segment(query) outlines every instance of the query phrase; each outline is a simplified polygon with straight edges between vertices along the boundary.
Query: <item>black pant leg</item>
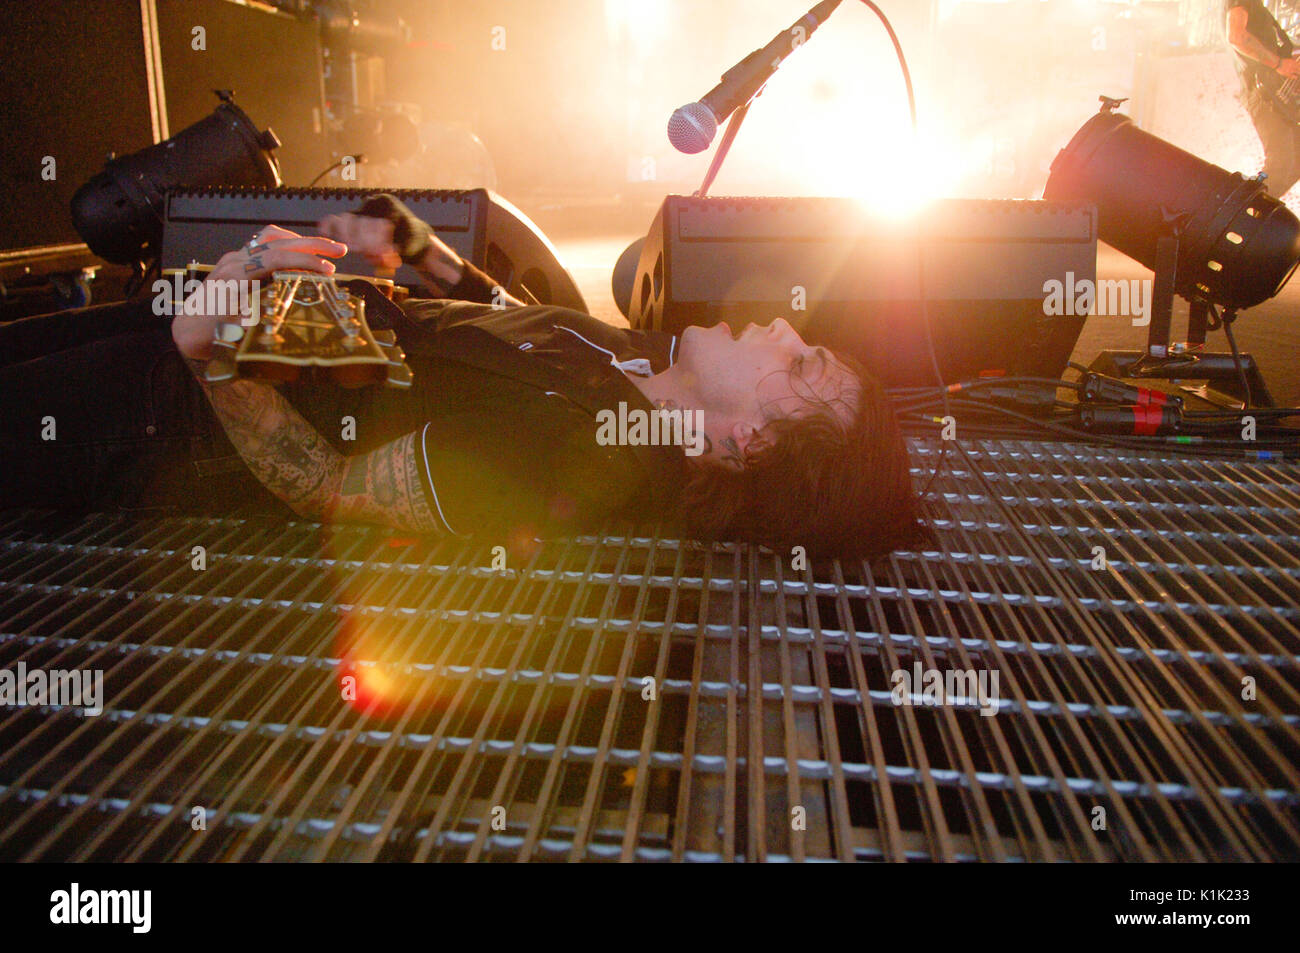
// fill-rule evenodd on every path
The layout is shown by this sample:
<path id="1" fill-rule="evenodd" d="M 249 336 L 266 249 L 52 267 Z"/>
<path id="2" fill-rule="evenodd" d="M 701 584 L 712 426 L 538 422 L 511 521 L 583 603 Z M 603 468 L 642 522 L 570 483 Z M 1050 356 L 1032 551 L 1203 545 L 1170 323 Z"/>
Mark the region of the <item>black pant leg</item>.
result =
<path id="1" fill-rule="evenodd" d="M 1283 115 L 1261 94 L 1257 94 L 1249 104 L 1249 110 L 1265 152 L 1264 172 L 1267 176 L 1265 184 L 1271 194 L 1278 198 L 1284 196 L 1300 177 L 1300 130 L 1295 123 Z"/>
<path id="2" fill-rule="evenodd" d="M 125 309 L 126 321 L 115 327 L 113 310 L 105 309 L 92 324 L 80 327 L 87 339 L 78 344 L 76 321 L 53 321 L 45 328 L 32 323 L 21 329 L 20 341 L 27 353 L 44 348 L 62 348 L 0 369 L 0 506 L 115 508 L 217 509 L 242 502 L 285 512 L 243 465 L 221 430 L 206 399 L 172 344 L 169 326 L 127 330 L 140 315 Z"/>
<path id="3" fill-rule="evenodd" d="M 22 363 L 99 340 L 135 332 L 170 328 L 171 317 L 155 315 L 152 300 L 113 303 L 25 318 L 0 324 L 0 367 Z"/>

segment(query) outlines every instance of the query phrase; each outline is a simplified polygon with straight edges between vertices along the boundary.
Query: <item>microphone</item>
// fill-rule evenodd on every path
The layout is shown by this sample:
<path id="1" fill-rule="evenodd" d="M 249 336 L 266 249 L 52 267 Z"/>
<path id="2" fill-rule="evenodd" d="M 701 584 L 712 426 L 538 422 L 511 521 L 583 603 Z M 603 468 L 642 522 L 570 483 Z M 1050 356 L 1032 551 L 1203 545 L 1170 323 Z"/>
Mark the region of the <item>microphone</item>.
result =
<path id="1" fill-rule="evenodd" d="M 699 101 L 681 107 L 672 114 L 668 124 L 668 136 L 671 143 L 679 152 L 696 154 L 708 148 L 716 135 L 717 129 L 734 111 L 750 101 L 777 70 L 783 61 L 799 44 L 794 42 L 798 31 L 802 31 L 804 42 L 839 6 L 841 0 L 823 0 L 788 29 L 780 33 L 765 47 L 752 53 L 723 75 L 719 84 Z"/>

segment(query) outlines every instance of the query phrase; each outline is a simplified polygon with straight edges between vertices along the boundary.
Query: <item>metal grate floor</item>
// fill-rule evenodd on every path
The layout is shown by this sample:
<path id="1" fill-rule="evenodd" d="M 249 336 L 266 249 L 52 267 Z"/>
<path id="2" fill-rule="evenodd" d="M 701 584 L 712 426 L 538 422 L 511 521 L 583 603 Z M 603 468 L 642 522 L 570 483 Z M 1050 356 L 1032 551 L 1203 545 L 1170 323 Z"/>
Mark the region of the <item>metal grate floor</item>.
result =
<path id="1" fill-rule="evenodd" d="M 881 564 L 794 566 L 790 555 L 629 535 L 579 539 L 501 553 L 366 530 L 236 519 L 0 514 L 0 669 L 103 671 L 103 713 L 55 703 L 0 706 L 0 860 L 618 860 L 1143 860 L 1300 859 L 1300 467 L 1172 458 L 1080 445 L 988 440 L 958 443 L 928 511 L 943 552 L 899 552 Z M 927 694 L 929 672 L 987 677 L 988 693 Z M 937 445 L 912 440 L 918 479 L 929 475 Z M 893 673 L 921 675 L 904 695 Z"/>

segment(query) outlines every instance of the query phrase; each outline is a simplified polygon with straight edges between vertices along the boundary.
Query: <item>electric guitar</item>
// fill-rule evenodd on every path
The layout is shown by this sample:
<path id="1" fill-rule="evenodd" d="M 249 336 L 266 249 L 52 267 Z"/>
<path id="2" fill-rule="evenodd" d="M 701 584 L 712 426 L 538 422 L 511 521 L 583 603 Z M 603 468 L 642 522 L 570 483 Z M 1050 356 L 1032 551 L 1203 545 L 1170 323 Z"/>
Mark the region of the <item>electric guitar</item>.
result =
<path id="1" fill-rule="evenodd" d="M 1261 70 L 1258 75 L 1261 86 L 1281 113 L 1291 122 L 1300 124 L 1300 77 L 1284 77 L 1274 71 Z"/>
<path id="2" fill-rule="evenodd" d="M 248 303 L 252 314 L 236 323 L 220 323 L 215 331 L 213 355 L 205 370 L 205 380 L 215 383 L 242 376 L 278 382 L 294 381 L 305 371 L 319 373 L 343 387 L 355 388 L 379 383 L 398 388 L 411 387 L 413 376 L 392 330 L 371 330 L 365 318 L 365 299 L 350 293 L 338 283 L 359 277 L 376 287 L 391 300 L 401 300 L 407 292 L 387 279 L 364 276 L 324 275 L 313 272 L 288 270 L 274 272 L 271 281 L 261 283 L 258 294 Z M 184 284 L 177 280 L 177 288 L 193 288 L 192 281 L 201 281 L 212 266 L 191 265 L 186 269 L 169 269 L 163 275 L 184 276 Z M 212 285 L 204 284 L 199 293 L 207 294 Z"/>

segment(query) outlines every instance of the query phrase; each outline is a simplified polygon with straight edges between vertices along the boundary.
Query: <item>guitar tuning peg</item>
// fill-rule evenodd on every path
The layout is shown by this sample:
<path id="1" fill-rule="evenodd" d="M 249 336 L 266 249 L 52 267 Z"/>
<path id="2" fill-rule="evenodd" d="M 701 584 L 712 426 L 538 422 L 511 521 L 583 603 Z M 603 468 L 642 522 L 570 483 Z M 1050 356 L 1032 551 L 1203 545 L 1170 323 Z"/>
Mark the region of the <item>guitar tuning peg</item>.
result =
<path id="1" fill-rule="evenodd" d="M 233 361 L 223 356 L 212 358 L 207 364 L 204 371 L 204 379 L 210 383 L 218 383 L 231 380 L 238 376 L 237 366 Z"/>
<path id="2" fill-rule="evenodd" d="M 413 382 L 413 375 L 409 367 L 403 362 L 388 364 L 386 386 L 405 389 L 410 387 Z"/>

